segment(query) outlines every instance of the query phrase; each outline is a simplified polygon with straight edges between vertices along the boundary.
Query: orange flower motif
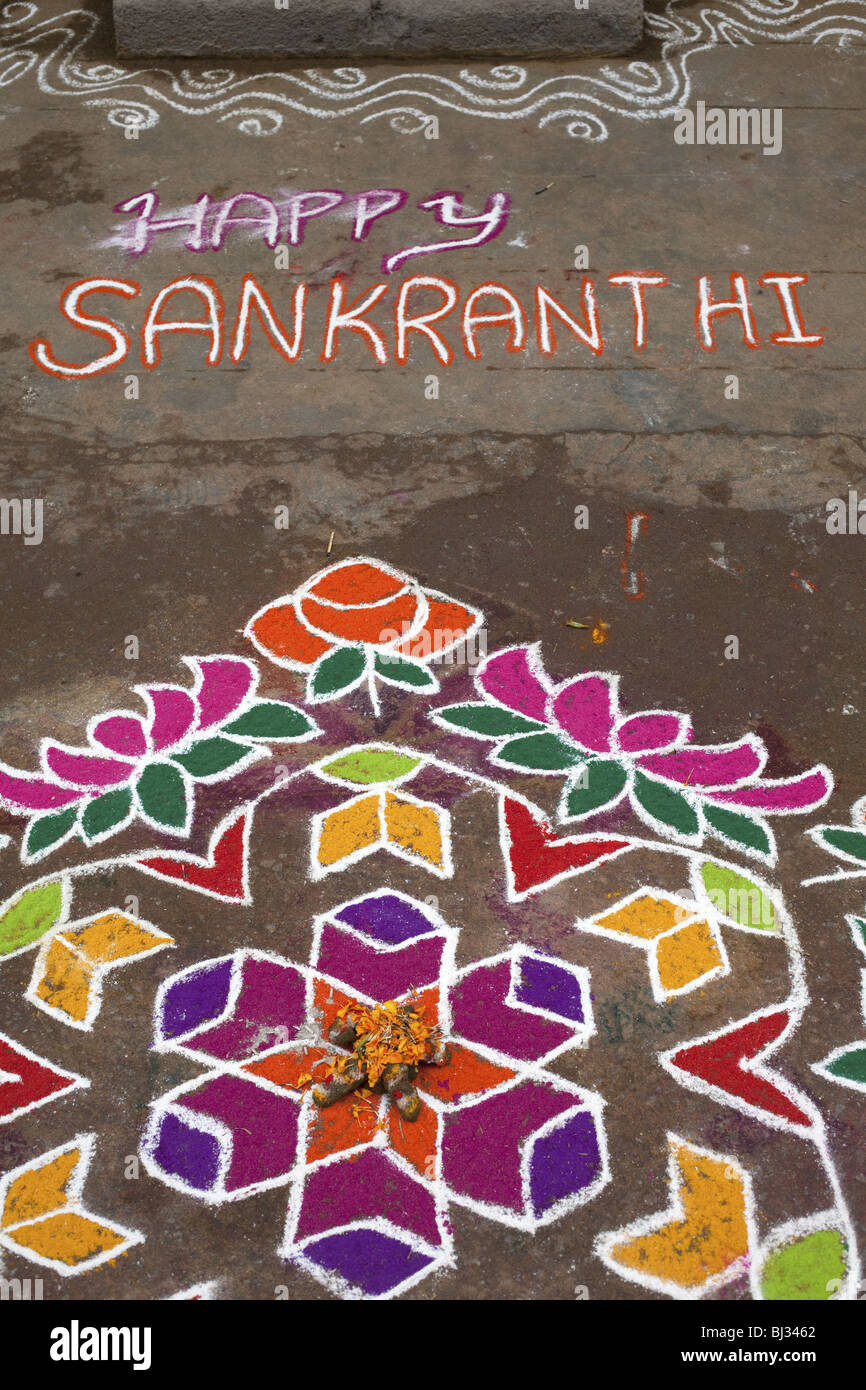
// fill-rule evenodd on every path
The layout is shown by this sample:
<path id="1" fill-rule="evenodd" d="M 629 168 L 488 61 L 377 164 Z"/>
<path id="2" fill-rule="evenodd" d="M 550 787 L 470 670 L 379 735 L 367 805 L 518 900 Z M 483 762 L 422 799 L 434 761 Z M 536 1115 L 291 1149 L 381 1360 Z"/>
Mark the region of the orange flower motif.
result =
<path id="1" fill-rule="evenodd" d="M 308 698 L 317 701 L 334 698 L 358 685 L 367 676 L 412 689 L 436 689 L 436 682 L 424 666 L 473 636 L 483 615 L 437 591 L 424 588 L 410 576 L 386 564 L 363 556 L 341 561 L 319 572 L 294 592 L 265 605 L 250 621 L 244 633 L 262 655 L 282 667 L 311 674 Z"/>

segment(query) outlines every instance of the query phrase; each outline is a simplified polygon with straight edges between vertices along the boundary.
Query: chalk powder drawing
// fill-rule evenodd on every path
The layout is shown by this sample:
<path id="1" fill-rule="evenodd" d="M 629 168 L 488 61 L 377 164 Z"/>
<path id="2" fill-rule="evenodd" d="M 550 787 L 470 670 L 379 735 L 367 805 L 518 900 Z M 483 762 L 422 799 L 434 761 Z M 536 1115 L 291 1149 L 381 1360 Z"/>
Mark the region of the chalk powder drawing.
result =
<path id="1" fill-rule="evenodd" d="M 669 118 L 692 99 L 691 57 L 719 45 L 748 45 L 752 40 L 831 44 L 841 50 L 858 50 L 866 39 L 866 4 L 861 0 L 809 4 L 807 0 L 756 0 L 750 4 L 721 0 L 710 7 L 666 6 L 663 13 L 645 15 L 647 34 L 660 43 L 661 55 L 656 61 L 582 62 L 581 71 L 539 79 L 531 69 L 512 64 L 465 68 L 452 77 L 442 72 L 407 72 L 371 78 L 362 69 L 346 67 L 237 76 L 231 69 L 185 68 L 178 74 L 162 68 L 88 62 L 85 50 L 103 21 L 95 12 L 80 8 L 42 19 L 36 3 L 10 3 L 0 11 L 0 85 L 6 86 L 32 73 L 45 95 L 82 99 L 87 105 L 105 108 L 110 124 L 148 130 L 160 121 L 160 108 L 212 118 L 252 137 L 271 136 L 281 129 L 287 111 L 315 119 L 356 118 L 361 125 L 385 118 L 396 132 L 409 135 L 427 130 L 432 116 L 448 111 L 495 121 L 536 119 L 540 127 L 560 127 L 570 136 L 597 142 L 608 139 L 607 115 L 642 120 Z"/>
<path id="2" fill-rule="evenodd" d="M 121 866 L 244 913 L 251 907 L 255 819 L 263 807 L 307 822 L 307 879 L 339 882 L 362 860 L 379 866 L 383 884 L 316 914 L 305 957 L 244 946 L 171 972 L 155 993 L 153 1046 L 198 1064 L 199 1075 L 153 1098 L 139 1151 L 148 1173 L 204 1209 L 285 1188 L 286 1222 L 269 1247 L 340 1298 L 391 1298 L 460 1261 L 447 1212 L 458 1206 L 529 1236 L 550 1222 L 577 1222 L 594 1237 L 593 1254 L 618 1277 L 670 1297 L 701 1298 L 739 1279 L 755 1298 L 855 1298 L 861 1270 L 856 1239 L 821 1112 L 774 1061 L 810 1006 L 805 958 L 780 888 L 753 870 L 777 862 L 770 818 L 813 811 L 830 797 L 833 778 L 824 766 L 784 780 L 764 776 L 768 750 L 755 735 L 709 747 L 693 743 L 690 718 L 677 710 L 624 711 L 617 674 L 591 672 L 554 682 L 536 645 L 496 650 L 473 671 L 474 697 L 450 703 L 430 665 L 479 630 L 483 614 L 370 557 L 335 563 L 253 615 L 244 635 L 322 720 L 347 700 L 378 722 L 385 689 L 397 703 L 420 698 L 434 736 L 472 755 L 473 768 L 422 748 L 375 739 L 337 746 L 299 704 L 258 697 L 259 666 L 240 656 L 190 657 L 194 686 L 138 687 L 145 714 L 120 709 L 90 720 L 87 747 L 68 748 L 43 740 L 40 773 L 0 767 L 0 797 L 25 823 L 19 854 L 24 867 L 83 840 L 75 860 L 28 882 L 0 906 L 0 954 L 36 953 L 26 1001 L 66 1025 L 93 1032 L 111 1003 L 115 966 L 147 970 L 152 956 L 180 940 L 122 910 L 75 911 L 79 886 Z M 523 943 L 457 966 L 461 926 L 432 906 L 426 889 L 453 877 L 464 853 L 455 808 L 469 790 L 495 813 L 504 900 L 528 914 L 555 884 L 573 884 L 567 926 L 577 947 L 594 939 L 643 954 L 651 1011 L 698 992 L 705 999 L 732 974 L 736 935 L 785 954 L 788 982 L 759 1007 L 649 1047 L 644 1062 L 682 1087 L 786 1140 L 822 1175 L 825 1204 L 768 1228 L 756 1199 L 748 1152 L 731 1153 L 688 1131 L 687 1111 L 670 1115 L 667 1195 L 613 1231 L 594 1225 L 593 1198 L 617 1179 L 604 1113 L 622 1100 L 549 1070 L 558 1057 L 605 1047 L 593 1000 L 597 970 Z M 3 1177 L 4 1244 L 18 1255 L 75 1275 L 145 1239 L 86 1213 L 78 1199 L 96 1139 L 82 1133 Z M 326 1035 L 340 1007 L 393 1002 L 437 1024 L 453 1050 L 447 1063 L 419 1070 L 420 1118 L 404 1122 L 389 1095 L 349 1096 L 322 1111 L 311 1095 L 339 1048 Z M 0 1121 L 52 1104 L 90 1083 L 8 1037 L 0 1037 Z M 195 789 L 172 819 L 173 783 L 147 801 L 153 766 L 218 780 L 224 808 L 204 853 L 181 847 L 201 817 Z M 88 808 L 120 790 L 163 845 L 88 859 L 130 824 L 127 813 L 88 836 Z M 635 854 L 657 856 L 658 876 L 588 912 L 583 888 L 596 868 Z M 812 838 L 853 862 L 865 862 L 862 808 L 855 806 L 851 827 L 815 826 Z M 862 1089 L 864 1045 L 855 1043 L 812 1065 L 823 1077 Z M 515 786 L 528 775 L 555 779 L 559 806 L 553 821 Z M 73 809 L 74 827 L 34 842 L 34 825 Z M 412 894 L 387 885 L 392 855 L 416 877 Z M 848 919 L 862 949 L 864 922 Z M 681 870 L 681 888 L 671 889 L 671 865 Z M 714 839 L 731 861 L 706 850 Z M 634 817 L 651 835 L 632 834 Z"/>

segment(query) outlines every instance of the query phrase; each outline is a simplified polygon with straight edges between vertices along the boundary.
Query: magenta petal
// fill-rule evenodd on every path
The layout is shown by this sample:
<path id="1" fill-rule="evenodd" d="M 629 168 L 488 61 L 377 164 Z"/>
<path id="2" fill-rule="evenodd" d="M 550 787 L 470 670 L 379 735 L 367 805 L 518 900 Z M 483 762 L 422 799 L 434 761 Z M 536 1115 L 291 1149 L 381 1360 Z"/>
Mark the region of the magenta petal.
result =
<path id="1" fill-rule="evenodd" d="M 147 692 L 153 704 L 153 714 L 150 727 L 150 735 L 155 751 L 161 751 L 182 741 L 194 724 L 196 716 L 196 704 L 189 692 L 179 687 L 148 687 Z"/>
<path id="2" fill-rule="evenodd" d="M 762 769 L 765 759 L 750 740 L 730 747 L 689 747 L 670 753 L 641 756 L 637 761 L 641 768 L 674 782 L 685 783 L 695 787 L 731 786 L 757 776 Z"/>
<path id="3" fill-rule="evenodd" d="M 137 716 L 130 714 L 108 716 L 98 721 L 94 726 L 92 732 L 93 738 L 110 752 L 134 758 L 142 757 L 147 751 L 147 742 L 142 722 Z"/>
<path id="4" fill-rule="evenodd" d="M 84 753 L 70 752 L 56 745 L 48 744 L 45 751 L 45 761 L 50 771 L 60 778 L 84 788 L 100 788 L 117 785 L 126 781 L 134 770 L 134 764 Z"/>
<path id="5" fill-rule="evenodd" d="M 767 812 L 804 811 L 809 810 L 820 804 L 830 792 L 832 785 L 831 779 L 821 767 L 795 777 L 774 781 L 768 780 L 754 787 L 732 792 L 721 793 L 715 798 L 720 802 Z"/>
<path id="6" fill-rule="evenodd" d="M 599 675 L 591 674 L 580 677 L 566 685 L 555 698 L 553 712 L 560 727 L 573 739 L 583 747 L 593 752 L 606 753 L 610 750 L 611 735 L 616 714 L 616 704 L 613 690 L 608 679 Z"/>
<path id="7" fill-rule="evenodd" d="M 237 709 L 249 692 L 255 679 L 255 671 L 242 658 L 217 657 L 200 659 L 197 663 L 202 673 L 202 683 L 197 695 L 200 719 L 199 728 L 206 728 L 220 723 Z"/>
<path id="8" fill-rule="evenodd" d="M 625 753 L 636 754 L 670 746 L 676 742 L 681 735 L 683 728 L 682 716 L 670 713 L 638 713 L 623 720 L 617 731 L 620 749 Z"/>
<path id="9" fill-rule="evenodd" d="M 16 775 L 0 769 L 0 799 L 16 809 L 41 812 L 58 809 L 69 805 L 81 799 L 82 791 L 59 787 L 41 778 Z"/>
<path id="10" fill-rule="evenodd" d="M 533 671 L 527 648 L 519 648 L 504 651 L 491 657 L 477 674 L 476 683 L 490 696 L 507 707 L 534 719 L 544 721 L 548 693 L 543 683 Z"/>

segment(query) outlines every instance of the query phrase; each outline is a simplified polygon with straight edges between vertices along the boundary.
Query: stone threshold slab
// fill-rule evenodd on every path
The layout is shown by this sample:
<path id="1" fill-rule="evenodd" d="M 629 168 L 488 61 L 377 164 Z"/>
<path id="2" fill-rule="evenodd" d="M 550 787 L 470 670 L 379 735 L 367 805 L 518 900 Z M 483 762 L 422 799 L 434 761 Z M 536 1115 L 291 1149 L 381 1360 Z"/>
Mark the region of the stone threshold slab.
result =
<path id="1" fill-rule="evenodd" d="M 328 57 L 371 58 L 569 57 L 630 52 L 642 41 L 643 0 L 577 0 L 537 0 L 113 0 L 118 53 L 138 56 L 323 58 Z"/>

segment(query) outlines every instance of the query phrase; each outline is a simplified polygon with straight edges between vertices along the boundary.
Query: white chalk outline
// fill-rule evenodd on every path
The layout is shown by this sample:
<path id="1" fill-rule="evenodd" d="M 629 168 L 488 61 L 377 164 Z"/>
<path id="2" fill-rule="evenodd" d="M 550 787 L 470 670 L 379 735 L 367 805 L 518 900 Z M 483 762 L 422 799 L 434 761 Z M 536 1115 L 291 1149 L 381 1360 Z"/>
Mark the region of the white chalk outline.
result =
<path id="1" fill-rule="evenodd" d="M 648 969 L 653 997 L 656 1003 L 662 1004 L 730 974 L 729 958 L 715 915 L 702 911 L 681 895 L 657 887 L 643 886 L 618 900 L 608 908 L 591 918 L 576 920 L 574 930 L 597 936 L 609 942 L 618 941 L 644 950 L 648 959 Z M 658 964 L 658 944 L 665 939 L 696 923 L 708 925 L 713 942 L 719 951 L 720 961 L 701 975 L 674 989 L 667 989 L 662 985 Z M 683 909 L 683 916 L 671 927 L 651 938 L 638 937 L 603 925 L 603 918 L 614 914 L 631 903 L 647 897 L 672 902 Z"/>
<path id="2" fill-rule="evenodd" d="M 43 1105 L 59 1101 L 76 1090 L 90 1088 L 91 1082 L 89 1078 L 64 1068 L 45 1057 L 32 1051 L 11 1036 L 0 1032 L 0 1041 L 24 1056 L 27 1060 L 47 1069 L 69 1081 L 69 1085 L 58 1089 L 36 1100 L 27 1102 L 13 1110 L 0 1114 L 0 1124 L 10 1123 L 21 1116 Z M 7 1082 L 19 1083 L 22 1079 L 19 1075 L 0 1070 L 0 1099 L 2 1099 L 2 1087 Z"/>
<path id="3" fill-rule="evenodd" d="M 72 746 L 46 736 L 39 744 L 39 774 L 0 765 L 0 769 L 25 780 L 48 780 L 61 789 L 80 792 L 77 818 L 66 834 L 32 855 L 25 851 L 30 826 L 44 815 L 61 814 L 63 810 L 26 813 L 0 795 L 0 803 L 17 816 L 28 816 L 20 847 L 20 861 L 27 866 L 40 862 L 79 832 L 81 813 L 89 800 L 116 791 L 129 790 L 131 797 L 130 807 L 124 819 L 97 835 L 82 838 L 88 849 L 105 841 L 138 820 L 157 833 L 183 839 L 189 837 L 195 813 L 195 788 L 197 783 L 208 786 L 232 780 L 257 761 L 268 756 L 272 744 L 308 742 L 322 733 L 313 716 L 293 703 L 258 695 L 261 672 L 253 660 L 233 653 L 216 653 L 179 658 L 192 671 L 194 679 L 192 687 L 156 682 L 130 687 L 145 705 L 145 715 L 128 708 L 103 709 L 90 717 L 85 728 L 87 745 Z M 204 663 L 221 661 L 245 666 L 252 680 L 241 702 L 221 720 L 203 727 L 199 699 L 205 680 Z M 142 808 L 137 789 L 138 780 L 147 767 L 166 765 L 181 775 L 185 789 L 186 814 L 183 826 L 171 826 L 155 820 Z M 53 772 L 47 764 L 47 750 L 52 747 L 76 756 L 86 756 L 131 764 L 133 769 L 124 781 L 108 786 L 83 786 Z M 245 716 L 260 703 L 282 703 L 307 719 L 311 726 L 303 735 L 272 737 L 224 733 L 222 725 Z M 152 691 L 180 692 L 194 704 L 194 719 L 182 739 L 164 749 L 155 750 L 149 728 L 155 713 Z M 188 754 L 199 739 L 218 738 L 248 750 L 244 756 L 223 770 L 194 778 L 174 758 Z M 114 754 L 96 739 L 95 729 L 110 717 L 132 718 L 141 726 L 147 747 L 143 755 Z"/>
<path id="4" fill-rule="evenodd" d="M 425 131 L 433 118 L 429 108 L 488 121 L 536 120 L 540 131 L 561 121 L 568 136 L 596 143 L 610 138 L 602 113 L 639 121 L 670 119 L 690 102 L 693 96 L 692 61 L 696 55 L 724 44 L 748 43 L 751 36 L 778 42 L 832 42 L 839 51 L 853 48 L 866 32 L 860 4 L 852 0 L 841 10 L 832 0 L 779 9 L 770 3 L 720 0 L 711 8 L 684 16 L 675 3 L 667 4 L 663 14 L 646 14 L 647 31 L 661 43 L 659 59 L 587 60 L 582 70 L 546 78 L 516 64 L 474 65 L 451 77 L 440 71 L 404 71 L 371 78 L 360 68 L 272 72 L 241 77 L 223 70 L 209 76 L 111 64 L 96 70 L 79 56 L 102 25 L 101 16 L 83 8 L 67 11 L 55 47 L 41 58 L 43 37 L 58 34 L 58 18 L 38 19 L 37 4 L 11 6 L 24 14 L 4 22 L 1 28 L 19 32 L 10 51 L 14 82 L 34 70 L 39 90 L 53 97 L 76 97 L 96 108 L 107 107 L 109 124 L 120 129 L 151 129 L 161 120 L 157 104 L 183 116 L 210 116 L 251 138 L 269 138 L 281 130 L 286 111 L 321 120 L 356 117 L 360 125 L 385 118 L 393 131 L 406 137 Z"/>
<path id="5" fill-rule="evenodd" d="M 253 901 L 250 888 L 250 838 L 255 811 L 261 797 L 233 809 L 219 822 L 211 834 L 206 855 L 200 856 L 186 850 L 157 848 L 125 855 L 102 864 L 129 864 L 145 874 L 166 883 L 175 884 L 221 902 L 250 907 Z M 220 841 L 243 817 L 241 877 L 242 897 L 228 896 L 218 891 L 164 873 L 145 862 L 157 859 L 171 861 L 204 870 L 215 868 L 215 853 Z M 285 783 L 278 782 L 268 791 L 276 790 Z"/>
<path id="6" fill-rule="evenodd" d="M 72 1140 L 14 1169 L 0 1177 L 0 1213 L 4 1210 L 11 1185 L 27 1173 L 36 1171 L 71 1151 L 78 1150 L 80 1156 L 64 1188 L 65 1200 L 57 1207 L 9 1225 L 0 1225 L 0 1245 L 64 1277 L 82 1274 L 106 1262 L 115 1260 L 133 1246 L 145 1242 L 145 1234 L 123 1226 L 111 1219 L 97 1216 L 83 1206 L 80 1199 L 94 1154 L 97 1136 L 95 1131 L 77 1133 Z M 42 1255 L 15 1241 L 14 1232 L 37 1224 L 59 1213 L 71 1213 L 106 1227 L 114 1234 L 124 1238 L 121 1242 L 73 1265 Z"/>
<path id="7" fill-rule="evenodd" d="M 478 699 L 461 701 L 429 711 L 429 717 L 440 729 L 492 745 L 488 757 L 493 766 L 526 775 L 565 777 L 557 812 L 558 822 L 567 825 L 609 812 L 627 796 L 632 812 L 664 840 L 700 847 L 707 837 L 720 840 L 727 849 L 775 868 L 778 852 L 775 836 L 765 817 L 769 815 L 793 815 L 815 810 L 829 799 L 835 782 L 828 766 L 819 763 L 811 770 L 822 774 L 827 784 L 822 798 L 808 808 L 786 808 L 765 812 L 717 800 L 715 795 L 759 786 L 769 755 L 764 741 L 751 731 L 732 741 L 709 745 L 691 744 L 692 718 L 681 711 L 656 708 L 623 713 L 620 700 L 621 675 L 615 672 L 586 671 L 554 684 L 544 668 L 540 642 L 508 645 L 490 654 L 475 673 L 474 684 Z M 567 800 L 570 784 L 587 762 L 569 768 L 530 768 L 502 757 L 503 748 L 514 739 L 545 732 L 557 738 L 581 757 L 618 760 L 627 776 L 623 788 L 609 802 L 577 815 L 568 814 Z M 726 783 L 709 786 L 683 784 L 639 765 L 638 758 L 700 751 L 724 753 L 749 744 L 757 760 L 757 770 Z M 597 678 L 608 686 L 612 723 L 607 749 L 595 749 L 580 743 L 561 726 L 552 709 L 558 697 L 575 684 Z M 506 705 L 487 691 L 482 681 L 489 665 L 512 652 L 524 656 L 530 676 L 545 693 L 545 712 L 542 720 Z M 651 814 L 637 798 L 635 784 L 637 775 L 686 801 L 696 817 L 698 828 L 695 832 L 680 831 Z M 448 723 L 441 715 L 441 709 L 468 709 L 477 704 L 536 724 L 534 729 L 493 736 Z M 677 722 L 679 731 L 675 740 L 658 747 L 637 752 L 622 750 L 619 732 L 633 720 L 650 716 L 665 717 Z M 767 837 L 768 852 L 745 844 L 712 825 L 704 813 L 706 805 L 755 822 Z M 781 786 L 798 781 L 797 777 L 773 779 L 772 786 Z"/>
<path id="8" fill-rule="evenodd" d="M 750 1014 L 734 1020 L 708 1033 L 682 1041 L 672 1048 L 658 1053 L 659 1063 L 680 1085 L 755 1118 L 771 1128 L 801 1136 L 810 1135 L 821 1115 L 817 1108 L 786 1076 L 767 1065 L 766 1061 L 789 1041 L 799 1026 L 800 1017 L 785 1003 L 763 1007 Z M 810 1118 L 809 1125 L 804 1125 L 774 1113 L 675 1065 L 673 1058 L 684 1049 L 697 1047 L 729 1035 L 753 1022 L 781 1013 L 788 1014 L 787 1022 L 777 1037 L 750 1058 L 742 1058 L 738 1063 L 738 1070 L 746 1076 L 753 1075 L 767 1082 Z"/>
<path id="9" fill-rule="evenodd" d="M 163 1301 L 207 1301 L 214 1300 L 218 1297 L 218 1293 L 222 1280 L 218 1278 L 211 1280 L 197 1283 L 166 1297 Z"/>
<path id="10" fill-rule="evenodd" d="M 845 1234 L 840 1222 L 840 1215 L 837 1208 L 832 1207 L 827 1210 L 804 1217 L 792 1219 L 772 1229 L 760 1244 L 751 1262 L 750 1282 L 753 1298 L 757 1301 L 764 1301 L 761 1279 L 767 1260 L 774 1254 L 797 1239 L 826 1229 L 834 1229 L 844 1238 Z M 850 1256 L 851 1248 L 848 1243 L 846 1263 L 846 1278 L 840 1282 L 840 1286 L 828 1301 L 856 1301 L 858 1296 L 857 1285 L 853 1282 Z"/>
<path id="11" fill-rule="evenodd" d="M 142 958 L 176 945 L 176 940 L 152 924 L 121 909 L 112 907 L 78 920 L 64 923 L 41 938 L 34 968 L 24 996 L 27 1001 L 57 1021 L 80 1031 L 90 1032 L 101 1009 L 104 979 L 107 974 Z M 52 946 L 59 937 L 64 946 L 86 969 L 90 977 L 87 1011 L 84 1019 L 74 1019 L 60 1008 L 50 1004 L 39 996 L 37 989 L 46 972 L 47 960 Z M 66 939 L 66 933 L 90 926 L 105 916 L 118 916 L 159 937 L 155 943 L 127 956 L 104 962 L 95 962 L 72 942 Z"/>
<path id="12" fill-rule="evenodd" d="M 355 792 L 362 790 L 371 791 L 378 787 L 393 787 L 402 785 L 411 780 L 422 770 L 427 760 L 426 754 L 419 752 L 412 754 L 416 764 L 406 771 L 387 778 L 380 778 L 370 782 L 362 782 L 344 777 L 327 770 L 327 765 L 364 753 L 381 753 L 407 755 L 404 750 L 394 745 L 379 741 L 365 743 L 358 743 L 341 749 L 335 754 L 326 755 L 317 762 L 307 765 L 306 771 L 313 772 L 328 784 L 342 787 Z"/>
<path id="13" fill-rule="evenodd" d="M 515 1229 L 531 1233 L 591 1200 L 610 1180 L 609 1156 L 602 1117 L 605 1101 L 597 1094 L 544 1070 L 545 1065 L 567 1051 L 582 1047 L 595 1032 L 588 970 L 519 943 L 493 957 L 456 969 L 456 950 L 459 932 L 436 910 L 403 892 L 384 886 L 373 892 L 360 894 L 315 917 L 309 961 L 303 966 L 275 953 L 245 948 L 185 968 L 159 985 L 154 1010 L 154 1050 L 177 1053 L 205 1065 L 209 1070 L 163 1094 L 154 1102 L 140 1148 L 147 1173 L 171 1187 L 213 1207 L 287 1184 L 292 1190 L 280 1252 L 340 1297 L 361 1297 L 360 1291 L 329 1275 L 302 1254 L 305 1248 L 325 1235 L 359 1227 L 379 1228 L 435 1261 L 382 1297 L 393 1298 L 440 1267 L 453 1265 L 453 1244 L 445 1219 L 451 1201 Z M 230 1192 L 224 1188 L 233 1150 L 229 1126 L 178 1106 L 178 1099 L 202 1088 L 218 1076 L 231 1075 L 279 1095 L 295 1099 L 294 1092 L 246 1069 L 251 1063 L 278 1054 L 309 1049 L 309 1041 L 280 1042 L 237 1060 L 223 1061 L 190 1046 L 189 1039 L 216 1028 L 232 1016 L 240 995 L 246 961 L 269 959 L 305 978 L 305 1028 L 314 1017 L 316 987 L 325 986 L 372 1004 L 377 1001 L 344 980 L 322 971 L 318 965 L 322 936 L 326 926 L 358 942 L 374 955 L 395 955 L 431 938 L 443 941 L 437 979 L 419 981 L 397 997 L 402 1000 L 432 988 L 438 990 L 440 1025 L 453 1042 L 512 1073 L 487 1091 L 468 1094 L 455 1104 L 425 1092 L 424 1099 L 437 1119 L 436 1170 L 433 1179 L 423 1175 L 390 1145 L 388 1134 L 378 1130 L 372 1138 L 308 1162 L 309 1119 L 314 1108 L 310 1092 L 297 1093 L 299 1146 L 293 1166 L 285 1173 Z M 441 1138 L 444 1119 L 530 1081 L 574 1098 L 576 1103 L 543 1125 L 519 1145 L 523 1209 L 518 1211 L 482 1202 L 448 1188 L 441 1171 Z M 378 1218 L 361 1220 L 294 1242 L 307 1174 L 371 1148 L 382 1150 L 387 1160 L 433 1195 L 443 1247 L 436 1251 L 425 1241 Z M 530 1063 L 451 1031 L 450 993 L 462 978 L 505 961 L 510 965 L 506 1002 L 528 1013 L 546 1018 L 568 1032 L 567 1038 Z M 538 1215 L 531 1204 L 531 1164 L 536 1143 L 580 1112 L 592 1114 L 599 1147 L 600 1171 L 590 1184 Z M 151 1156 L 157 1146 L 162 1116 L 174 1112 L 186 1124 L 216 1138 L 219 1145 L 218 1178 L 204 1191 L 159 1168 Z M 229 959 L 233 963 L 226 999 L 218 1015 L 168 1039 L 163 1022 L 166 999 L 175 985 Z M 524 1004 L 514 995 L 523 958 L 550 961 L 579 982 L 585 1019 L 582 1024 L 537 1005 Z M 423 914 L 430 928 L 400 943 L 383 942 L 339 919 L 344 909 L 382 897 L 396 897 Z M 380 1120 L 389 1112 L 389 1102 L 384 1096 L 377 1107 Z"/>
<path id="14" fill-rule="evenodd" d="M 612 1257 L 614 1248 L 628 1241 L 651 1235 L 666 1225 L 687 1218 L 681 1195 L 684 1184 L 681 1167 L 677 1161 L 677 1150 L 684 1148 L 693 1154 L 725 1165 L 734 1172 L 742 1187 L 749 1253 L 756 1247 L 756 1212 L 751 1178 L 736 1158 L 716 1152 L 668 1131 L 668 1185 L 671 1191 L 670 1200 L 667 1206 L 616 1230 L 598 1233 L 593 1244 L 593 1253 L 616 1275 L 652 1291 L 670 1295 L 684 1301 L 697 1301 L 708 1293 L 723 1287 L 749 1270 L 749 1254 L 739 1257 L 720 1272 L 696 1286 L 684 1286 L 671 1279 L 649 1274 L 642 1270 L 625 1266 Z"/>
<path id="15" fill-rule="evenodd" d="M 313 815 L 311 819 L 309 866 L 311 880 L 316 881 L 336 872 L 340 872 L 381 850 L 400 858 L 416 867 L 420 867 L 442 879 L 450 879 L 454 873 L 450 812 L 434 803 L 417 798 L 405 791 L 393 792 L 387 786 L 379 789 L 371 787 L 341 803 Z M 363 802 L 376 800 L 379 831 L 378 839 L 371 843 L 360 846 L 333 863 L 325 865 L 319 859 L 322 836 L 327 821 L 335 815 Z M 386 800 L 389 795 L 401 803 L 406 803 L 435 813 L 440 832 L 441 850 L 441 863 L 436 864 L 419 853 L 415 854 L 390 838 L 386 818 Z"/>
<path id="16" fill-rule="evenodd" d="M 843 1077 L 829 1070 L 830 1064 L 854 1051 L 866 1052 L 866 1038 L 838 1046 L 819 1062 L 812 1065 L 811 1069 L 829 1081 L 862 1094 L 866 1091 L 866 1082 L 855 1080 L 849 1077 Z M 861 953 L 866 955 L 866 940 L 863 935 L 864 920 L 855 914 L 846 914 L 846 921 L 851 929 L 855 944 Z M 866 968 L 861 973 L 860 1003 L 862 1016 L 866 1020 Z"/>

